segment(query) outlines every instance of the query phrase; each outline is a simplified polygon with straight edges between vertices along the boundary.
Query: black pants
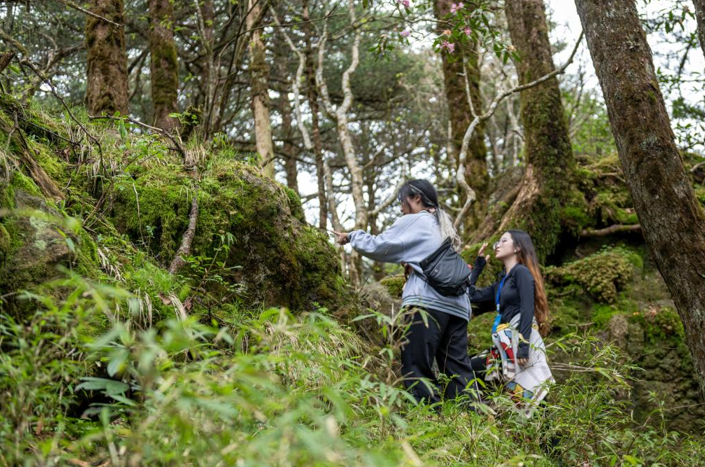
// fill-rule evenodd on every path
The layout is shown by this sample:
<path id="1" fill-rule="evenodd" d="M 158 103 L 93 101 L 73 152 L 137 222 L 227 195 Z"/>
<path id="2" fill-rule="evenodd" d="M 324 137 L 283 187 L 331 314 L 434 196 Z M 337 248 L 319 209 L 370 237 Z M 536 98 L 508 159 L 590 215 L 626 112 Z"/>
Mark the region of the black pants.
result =
<path id="1" fill-rule="evenodd" d="M 402 371 L 405 385 L 418 401 L 425 400 L 432 403 L 440 401 L 440 391 L 432 368 L 435 357 L 439 370 L 450 378 L 443 395 L 446 398 L 453 398 L 464 392 L 468 386 L 474 379 L 467 350 L 467 321 L 443 312 L 427 309 L 426 325 L 420 311 L 416 311 L 413 315 L 411 324 L 406 335 L 407 342 L 402 348 Z M 425 378 L 432 384 L 431 389 L 418 378 Z M 474 394 L 466 392 L 470 397 Z"/>
<path id="2" fill-rule="evenodd" d="M 470 358 L 470 365 L 472 370 L 475 374 L 477 378 L 483 377 L 487 369 L 486 361 L 487 357 L 483 356 L 481 357 L 476 357 Z"/>

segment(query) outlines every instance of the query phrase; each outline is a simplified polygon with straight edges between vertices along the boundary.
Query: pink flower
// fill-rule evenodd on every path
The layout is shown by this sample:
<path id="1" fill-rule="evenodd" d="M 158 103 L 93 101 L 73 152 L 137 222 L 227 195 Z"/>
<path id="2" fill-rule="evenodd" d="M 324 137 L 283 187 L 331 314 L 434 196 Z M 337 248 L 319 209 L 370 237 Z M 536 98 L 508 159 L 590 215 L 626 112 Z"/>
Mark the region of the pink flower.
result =
<path id="1" fill-rule="evenodd" d="M 455 44 L 447 41 L 443 41 L 441 45 L 441 50 L 445 49 L 449 53 L 453 53 L 455 48 Z"/>
<path id="2" fill-rule="evenodd" d="M 469 37 L 471 35 L 472 31 L 470 27 L 466 27 L 464 30 L 464 33 Z"/>
<path id="3" fill-rule="evenodd" d="M 406 9 L 410 8 L 410 0 L 398 0 L 398 3 L 402 4 Z"/>
<path id="4" fill-rule="evenodd" d="M 451 14 L 455 14 L 464 7 L 464 4 L 461 2 L 457 4 L 453 3 L 451 6 L 450 10 Z"/>
<path id="5" fill-rule="evenodd" d="M 400 31 L 400 35 L 405 38 L 409 37 L 410 36 L 410 32 L 409 30 L 405 30 L 401 32 Z"/>

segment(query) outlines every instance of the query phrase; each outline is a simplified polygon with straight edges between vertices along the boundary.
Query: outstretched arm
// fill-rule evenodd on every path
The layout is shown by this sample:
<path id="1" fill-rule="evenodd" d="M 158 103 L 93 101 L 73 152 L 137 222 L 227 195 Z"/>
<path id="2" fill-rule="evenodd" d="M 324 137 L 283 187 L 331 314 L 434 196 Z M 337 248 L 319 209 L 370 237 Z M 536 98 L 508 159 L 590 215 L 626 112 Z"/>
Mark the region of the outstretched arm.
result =
<path id="1" fill-rule="evenodd" d="M 382 233 L 378 235 L 373 235 L 361 230 L 354 231 L 344 235 L 344 239 L 341 243 L 341 237 L 339 234 L 339 243 L 343 244 L 349 242 L 354 249 L 361 254 L 375 261 L 391 263 L 399 263 L 404 260 L 403 256 L 405 249 L 404 239 L 411 241 L 405 234 L 414 223 L 418 221 L 418 217 L 402 216 L 392 226 Z"/>

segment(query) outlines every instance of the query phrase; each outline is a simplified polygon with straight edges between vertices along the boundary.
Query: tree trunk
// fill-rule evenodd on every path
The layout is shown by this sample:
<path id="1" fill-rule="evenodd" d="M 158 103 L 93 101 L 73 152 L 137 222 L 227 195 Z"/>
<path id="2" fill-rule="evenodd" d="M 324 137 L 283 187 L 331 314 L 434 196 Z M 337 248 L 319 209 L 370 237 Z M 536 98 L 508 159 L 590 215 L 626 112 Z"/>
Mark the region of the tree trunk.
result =
<path id="1" fill-rule="evenodd" d="M 697 31 L 700 44 L 704 55 L 705 53 L 705 0 L 693 0 L 695 8 L 695 13 L 697 25 Z"/>
<path id="2" fill-rule="evenodd" d="M 472 44 L 466 43 L 458 44 L 454 54 L 442 54 L 442 60 L 445 89 L 451 125 L 451 142 L 454 154 L 459 154 L 464 135 L 473 118 L 467 97 L 466 82 L 467 77 L 474 109 L 477 114 L 481 113 L 482 103 L 480 92 L 480 71 L 477 44 L 473 40 Z M 474 230 L 486 210 L 489 193 L 489 177 L 487 165 L 487 149 L 485 143 L 484 122 L 475 129 L 470 143 L 465 170 L 466 180 L 476 193 L 477 198 L 474 203 L 472 212 L 466 218 L 465 226 L 468 231 Z M 449 29 L 449 25 L 442 20 L 450 11 L 453 0 L 435 0 L 434 13 L 437 20 L 437 33 L 440 35 L 444 29 Z M 461 205 L 465 202 L 461 198 Z"/>
<path id="3" fill-rule="evenodd" d="M 279 101 L 279 109 L 282 121 L 280 136 L 283 142 L 283 147 L 282 151 L 285 157 L 284 163 L 287 183 L 287 186 L 299 195 L 297 179 L 296 146 L 291 142 L 292 138 L 292 109 L 289 96 L 288 84 L 280 94 Z M 286 76 L 286 61 L 281 55 L 278 59 L 282 77 Z"/>
<path id="4" fill-rule="evenodd" d="M 686 172 L 672 132 L 668 115 L 654 69 L 651 51 L 640 23 L 634 0 L 612 0 L 607 8 L 602 0 L 575 0 L 605 100 L 622 167 L 648 247 L 670 291 L 683 322 L 690 349 L 700 376 L 705 378 L 705 214 L 699 205 Z"/>
<path id="5" fill-rule="evenodd" d="M 560 213 L 572 189 L 571 182 L 575 165 L 557 77 L 553 77 L 544 83 L 521 92 L 521 117 L 524 127 L 525 144 L 524 159 L 527 168 L 520 192 L 500 223 L 499 231 L 518 227 L 524 229 L 531 235 L 540 258 L 544 258 L 554 250 L 561 232 Z M 511 39 L 520 56 L 516 64 L 520 84 L 527 84 L 556 70 L 553 63 L 543 0 L 507 0 L 506 11 Z"/>
<path id="6" fill-rule="evenodd" d="M 213 44 L 214 24 L 215 20 L 213 0 L 203 0 L 200 4 L 201 13 L 203 18 L 203 24 L 204 28 L 203 35 L 204 50 L 205 56 L 202 63 L 201 80 L 201 88 L 204 98 L 204 108 L 209 109 L 212 104 L 211 96 L 213 95 L 212 90 L 216 83 L 213 80 L 215 70 L 212 70 L 213 65 Z"/>
<path id="7" fill-rule="evenodd" d="M 305 72 L 307 84 L 307 97 L 311 113 L 312 125 L 312 140 L 314 148 L 319 206 L 319 228 L 323 230 L 327 229 L 328 213 L 324 164 L 323 155 L 323 146 L 321 136 L 319 118 L 319 101 L 318 90 L 316 85 L 315 68 L 315 57 L 311 42 L 313 32 L 310 24 L 309 17 L 308 0 L 303 0 L 303 24 L 302 28 L 306 38 L 305 43 L 306 68 Z"/>
<path id="8" fill-rule="evenodd" d="M 113 114 L 118 111 L 123 115 L 128 115 L 128 85 L 127 60 L 124 30 L 124 26 L 117 26 L 92 16 L 87 16 L 86 31 L 87 63 L 87 80 L 86 101 L 87 109 L 90 115 Z M 90 0 L 89 7 L 90 11 L 121 25 L 124 23 L 123 10 L 123 0 Z"/>
<path id="9" fill-rule="evenodd" d="M 257 152 L 261 155 L 263 166 L 263 171 L 266 176 L 273 178 L 275 170 L 271 123 L 270 117 L 268 87 L 268 67 L 266 61 L 266 51 L 264 42 L 262 38 L 261 19 L 262 14 L 261 3 L 256 0 L 249 0 L 250 11 L 246 19 L 246 25 L 251 34 L 251 39 L 249 44 L 250 60 L 249 70 L 250 74 L 251 96 L 251 105 L 254 117 L 255 137 Z"/>
<path id="10" fill-rule="evenodd" d="M 150 67 L 151 83 L 151 92 L 153 108 L 153 125 L 166 130 L 172 130 L 178 127 L 179 120 L 168 115 L 178 112 L 177 100 L 179 80 L 179 70 L 176 45 L 172 29 L 174 21 L 173 12 L 173 6 L 170 0 L 149 0 L 149 17 L 150 21 L 149 38 L 149 44 L 151 59 Z"/>

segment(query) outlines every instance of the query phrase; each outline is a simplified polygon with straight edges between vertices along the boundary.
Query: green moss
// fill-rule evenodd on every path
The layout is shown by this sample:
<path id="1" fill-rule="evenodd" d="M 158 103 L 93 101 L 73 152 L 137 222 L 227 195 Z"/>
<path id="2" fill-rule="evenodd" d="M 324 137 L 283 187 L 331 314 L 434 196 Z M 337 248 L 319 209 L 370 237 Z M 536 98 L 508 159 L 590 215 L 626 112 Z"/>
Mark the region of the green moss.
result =
<path id="1" fill-rule="evenodd" d="M 305 215 L 300 198 L 295 191 L 287 187 L 282 187 L 288 198 L 289 202 L 289 207 L 293 216 L 301 222 L 306 222 Z"/>
<path id="2" fill-rule="evenodd" d="M 562 285 L 574 283 L 581 285 L 597 301 L 603 303 L 615 303 L 617 299 L 617 291 L 625 288 L 632 278 L 634 273 L 634 263 L 638 261 L 633 253 L 623 248 L 605 248 L 598 253 L 560 267 L 548 267 L 545 271 L 546 279 L 556 285 Z"/>
<path id="3" fill-rule="evenodd" d="M 695 189 L 695 194 L 697 198 L 701 203 L 705 205 L 705 186 L 697 186 Z"/>
<path id="4" fill-rule="evenodd" d="M 615 314 L 619 313 L 619 311 L 616 307 L 609 305 L 602 304 L 598 304 L 592 308 L 592 321 L 597 328 L 600 329 L 604 328 L 610 320 Z"/>
<path id="5" fill-rule="evenodd" d="M 551 336 L 555 337 L 572 332 L 576 331 L 576 324 L 582 323 L 586 321 L 584 306 L 584 302 L 570 298 L 555 298 L 549 304 L 551 319 L 550 325 L 551 329 Z M 555 295 L 551 290 L 548 294 L 549 299 Z"/>
<path id="6" fill-rule="evenodd" d="M 632 316 L 632 320 L 639 323 L 643 326 L 647 343 L 654 345 L 658 345 L 664 341 L 672 343 L 684 342 L 685 334 L 682 322 L 677 312 L 672 307 L 665 307 L 658 310 L 647 311 L 646 313 Z"/>
<path id="7" fill-rule="evenodd" d="M 198 183 L 198 197 L 199 213 L 192 253 L 195 257 L 212 258 L 217 254 L 227 267 L 219 275 L 228 283 L 238 284 L 244 289 L 240 298 L 248 304 L 285 305 L 297 310 L 309 309 L 317 304 L 324 306 L 341 305 L 346 301 L 347 291 L 339 272 L 338 257 L 326 237 L 303 221 L 303 210 L 295 193 L 263 177 L 256 168 L 216 155 L 211 158 Z M 187 225 L 195 183 L 176 162 L 152 167 L 142 166 L 131 169 L 129 174 L 117 181 L 111 216 L 118 231 L 127 234 L 137 245 L 144 245 L 164 267 L 173 259 Z M 227 252 L 216 253 L 224 237 L 231 234 L 234 242 L 227 247 Z"/>
<path id="8" fill-rule="evenodd" d="M 30 146 L 37 159 L 37 161 L 47 174 L 59 185 L 65 185 L 68 183 L 68 179 L 70 172 L 67 168 L 67 164 L 50 153 L 45 145 L 29 142 Z"/>
<path id="9" fill-rule="evenodd" d="M 41 197 L 43 196 L 40 190 L 31 178 L 26 176 L 19 171 L 15 171 L 13 174 L 10 185 L 12 189 L 20 189 L 34 196 Z"/>
<path id="10" fill-rule="evenodd" d="M 401 298 L 404 286 L 406 281 L 403 275 L 396 275 L 394 276 L 390 276 L 383 278 L 380 282 L 387 290 L 392 297 L 397 298 Z"/>

